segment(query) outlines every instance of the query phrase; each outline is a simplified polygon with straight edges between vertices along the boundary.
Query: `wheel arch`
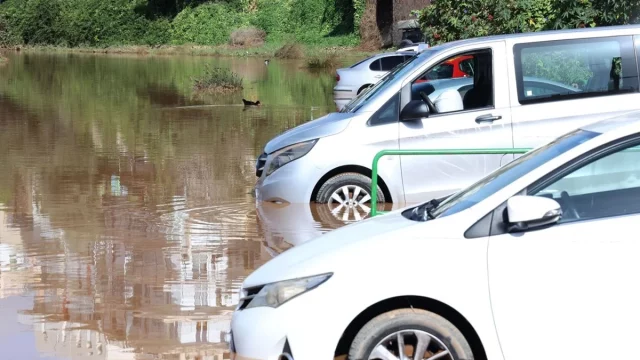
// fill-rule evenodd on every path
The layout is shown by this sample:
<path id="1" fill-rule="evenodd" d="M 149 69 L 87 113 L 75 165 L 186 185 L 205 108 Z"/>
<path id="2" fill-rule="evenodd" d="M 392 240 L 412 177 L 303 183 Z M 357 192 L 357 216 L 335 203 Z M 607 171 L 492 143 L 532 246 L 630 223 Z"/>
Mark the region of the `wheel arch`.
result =
<path id="1" fill-rule="evenodd" d="M 372 86 L 374 84 L 365 84 L 363 85 L 358 89 L 357 94 L 358 95 L 365 89 L 368 87 Z"/>
<path id="2" fill-rule="evenodd" d="M 416 296 L 400 296 L 387 299 L 370 306 L 355 317 L 344 331 L 335 349 L 335 357 L 343 356 L 348 354 L 350 345 L 360 329 L 368 322 L 377 316 L 390 311 L 407 308 L 416 308 L 432 312 L 441 316 L 451 322 L 454 326 L 460 330 L 469 343 L 474 355 L 475 360 L 487 360 L 485 349 L 476 331 L 466 318 L 455 309 L 440 301 L 424 297 Z"/>
<path id="3" fill-rule="evenodd" d="M 372 171 L 366 167 L 357 165 L 344 165 L 336 168 L 328 172 L 319 179 L 315 185 L 311 194 L 310 202 L 314 202 L 319 190 L 326 181 L 335 176 L 340 174 L 349 172 L 356 173 L 372 178 Z M 392 203 L 393 201 L 390 191 L 386 183 L 383 178 L 379 174 L 378 179 L 378 183 L 384 195 L 387 202 Z"/>

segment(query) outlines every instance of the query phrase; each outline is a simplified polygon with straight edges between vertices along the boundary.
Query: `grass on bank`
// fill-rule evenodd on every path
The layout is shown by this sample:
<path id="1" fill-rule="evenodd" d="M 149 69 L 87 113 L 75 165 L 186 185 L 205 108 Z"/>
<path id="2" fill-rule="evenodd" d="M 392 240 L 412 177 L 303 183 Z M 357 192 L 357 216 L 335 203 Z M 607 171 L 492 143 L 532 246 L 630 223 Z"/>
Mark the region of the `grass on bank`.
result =
<path id="1" fill-rule="evenodd" d="M 341 61 L 336 53 L 331 52 L 323 55 L 315 55 L 308 58 L 306 64 L 309 69 L 314 70 L 335 70 L 341 65 Z"/>
<path id="2" fill-rule="evenodd" d="M 214 46 L 192 45 L 164 45 L 158 46 L 130 45 L 103 47 L 65 47 L 48 45 L 38 46 L 19 46 L 15 48 L 25 52 L 68 53 L 111 54 L 149 55 L 153 56 L 176 55 L 203 56 L 259 57 L 270 58 L 274 57 L 292 59 L 310 58 L 316 56 L 322 56 L 329 53 L 336 52 L 351 56 L 368 56 L 373 52 L 362 51 L 353 47 L 340 47 L 306 46 L 295 44 L 266 43 L 260 46 L 240 46 L 226 45 Z"/>
<path id="3" fill-rule="evenodd" d="M 219 68 L 217 67 L 211 68 L 207 66 L 204 71 L 204 73 L 201 77 L 193 79 L 194 83 L 193 88 L 194 92 L 199 93 L 214 93 L 214 94 L 235 92 L 243 89 L 243 79 L 236 73 L 226 68 Z"/>

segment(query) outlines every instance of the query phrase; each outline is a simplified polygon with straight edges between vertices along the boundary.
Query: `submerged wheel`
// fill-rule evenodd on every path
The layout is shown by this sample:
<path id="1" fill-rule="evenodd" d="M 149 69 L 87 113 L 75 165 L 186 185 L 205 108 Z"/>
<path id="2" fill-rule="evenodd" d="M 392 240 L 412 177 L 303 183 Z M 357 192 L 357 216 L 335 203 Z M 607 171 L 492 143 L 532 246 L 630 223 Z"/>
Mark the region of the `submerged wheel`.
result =
<path id="1" fill-rule="evenodd" d="M 334 217 L 346 222 L 353 221 L 358 221 L 368 216 L 371 210 L 371 178 L 358 173 L 344 173 L 335 176 L 326 181 L 319 190 L 316 196 L 316 202 L 326 204 Z M 385 199 L 384 194 L 378 185 L 377 193 L 378 203 L 384 203 Z"/>
<path id="2" fill-rule="evenodd" d="M 367 323 L 357 334 L 351 346 L 348 359 L 353 360 L 472 360 L 473 354 L 467 341 L 459 330 L 452 324 L 444 318 L 436 314 L 421 309 L 400 309 L 381 314 Z"/>

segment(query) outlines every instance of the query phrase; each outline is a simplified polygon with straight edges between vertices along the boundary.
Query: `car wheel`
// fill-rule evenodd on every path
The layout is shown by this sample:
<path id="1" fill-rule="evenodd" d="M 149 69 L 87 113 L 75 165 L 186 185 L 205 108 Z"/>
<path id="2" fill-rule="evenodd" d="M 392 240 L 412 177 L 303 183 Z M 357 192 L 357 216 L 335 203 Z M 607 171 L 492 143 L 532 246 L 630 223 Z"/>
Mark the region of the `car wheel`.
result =
<path id="1" fill-rule="evenodd" d="M 351 345 L 348 360 L 369 360 L 414 359 L 427 360 L 473 360 L 473 354 L 468 343 L 460 331 L 451 323 L 439 315 L 421 309 L 401 309 L 388 312 L 378 316 L 370 321 L 359 331 Z"/>
<path id="2" fill-rule="evenodd" d="M 344 173 L 335 176 L 326 181 L 319 190 L 316 196 L 316 202 L 326 204 L 334 217 L 348 222 L 353 220 L 358 221 L 367 216 L 371 210 L 371 178 L 358 173 Z M 378 185 L 377 193 L 378 203 L 385 203 L 384 194 Z"/>

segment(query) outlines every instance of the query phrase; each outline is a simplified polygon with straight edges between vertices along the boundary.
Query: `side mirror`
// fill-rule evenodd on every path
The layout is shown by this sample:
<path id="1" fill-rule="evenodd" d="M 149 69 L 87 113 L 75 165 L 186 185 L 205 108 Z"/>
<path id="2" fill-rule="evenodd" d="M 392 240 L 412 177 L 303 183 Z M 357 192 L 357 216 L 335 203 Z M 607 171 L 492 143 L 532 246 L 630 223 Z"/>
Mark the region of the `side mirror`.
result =
<path id="1" fill-rule="evenodd" d="M 507 219 L 508 223 L 507 227 L 509 232 L 519 232 L 556 223 L 562 218 L 562 211 L 558 202 L 550 198 L 533 196 L 513 196 L 507 202 Z"/>
<path id="2" fill-rule="evenodd" d="M 426 103 L 422 100 L 411 100 L 402 110 L 400 116 L 400 121 L 406 122 L 411 121 L 416 121 L 429 116 L 429 109 Z"/>

